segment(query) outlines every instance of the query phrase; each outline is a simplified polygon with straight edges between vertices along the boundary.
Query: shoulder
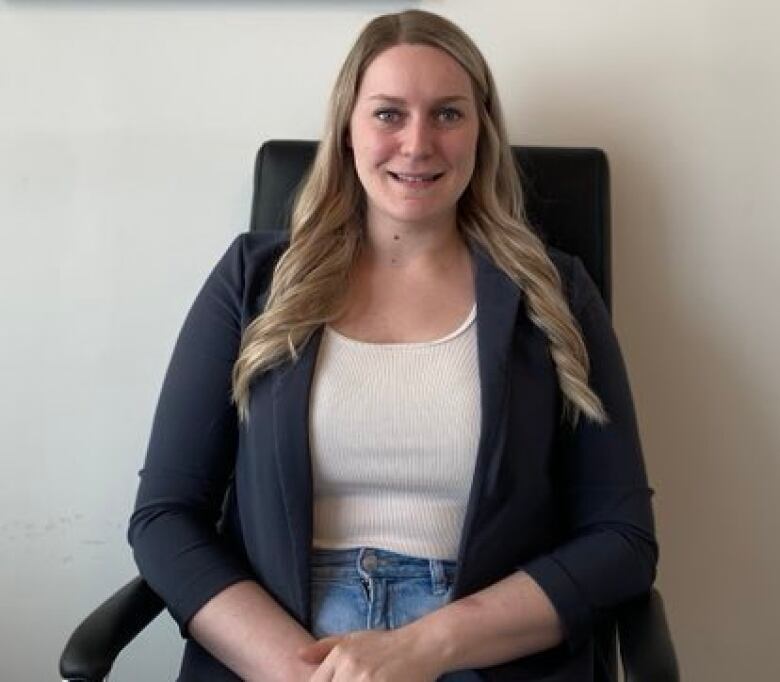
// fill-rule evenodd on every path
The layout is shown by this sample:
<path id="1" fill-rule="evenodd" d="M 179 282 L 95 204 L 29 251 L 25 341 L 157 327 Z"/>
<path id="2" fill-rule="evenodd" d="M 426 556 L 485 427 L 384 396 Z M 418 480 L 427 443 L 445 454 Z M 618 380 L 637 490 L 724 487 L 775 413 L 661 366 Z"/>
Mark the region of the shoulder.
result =
<path id="1" fill-rule="evenodd" d="M 546 250 L 549 257 L 558 271 L 562 282 L 564 294 L 572 311 L 576 312 L 582 309 L 591 300 L 594 295 L 600 297 L 598 289 L 578 256 L 571 255 L 555 247 L 547 246 Z"/>
<path id="2" fill-rule="evenodd" d="M 232 242 L 223 256 L 217 268 L 236 281 L 241 283 L 244 288 L 251 288 L 252 284 L 259 278 L 263 280 L 269 279 L 276 263 L 289 245 L 289 238 L 286 232 L 249 232 L 238 235 Z"/>
<path id="3" fill-rule="evenodd" d="M 238 235 L 229 246 L 215 268 L 207 285 L 213 294 L 219 293 L 230 298 L 234 307 L 239 309 L 241 317 L 245 323 L 262 310 L 276 264 L 289 245 L 289 238 L 287 232 L 272 232 L 249 232 Z"/>
<path id="4" fill-rule="evenodd" d="M 254 271 L 273 266 L 289 245 L 289 235 L 285 232 L 276 232 L 266 231 L 264 232 L 246 232 L 237 236 L 228 249 L 228 254 L 232 254 L 233 258 L 240 260 L 245 272 Z"/>

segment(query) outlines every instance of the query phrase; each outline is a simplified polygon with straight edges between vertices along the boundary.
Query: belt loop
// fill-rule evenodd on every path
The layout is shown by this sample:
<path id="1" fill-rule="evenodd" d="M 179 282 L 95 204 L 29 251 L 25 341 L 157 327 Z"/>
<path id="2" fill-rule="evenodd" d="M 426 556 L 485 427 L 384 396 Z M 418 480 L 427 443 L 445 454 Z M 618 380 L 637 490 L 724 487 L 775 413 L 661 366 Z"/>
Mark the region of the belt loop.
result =
<path id="1" fill-rule="evenodd" d="M 429 562 L 431 577 L 431 590 L 434 595 L 439 595 L 444 594 L 447 590 L 446 578 L 442 561 L 437 559 L 430 559 Z"/>

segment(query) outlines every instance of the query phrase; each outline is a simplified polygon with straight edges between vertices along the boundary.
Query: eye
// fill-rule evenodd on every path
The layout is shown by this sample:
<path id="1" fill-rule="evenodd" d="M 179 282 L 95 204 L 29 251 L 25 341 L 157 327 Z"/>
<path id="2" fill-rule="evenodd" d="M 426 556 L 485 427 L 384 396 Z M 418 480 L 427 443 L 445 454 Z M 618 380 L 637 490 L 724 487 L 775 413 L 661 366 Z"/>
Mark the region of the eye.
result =
<path id="1" fill-rule="evenodd" d="M 443 123 L 455 123 L 463 118 L 463 114 L 457 109 L 453 107 L 444 107 L 437 112 L 437 120 Z"/>
<path id="2" fill-rule="evenodd" d="M 399 110 L 390 108 L 383 108 L 385 109 L 380 109 L 374 112 L 374 117 L 381 122 L 390 124 L 399 122 L 402 116 L 401 112 Z"/>

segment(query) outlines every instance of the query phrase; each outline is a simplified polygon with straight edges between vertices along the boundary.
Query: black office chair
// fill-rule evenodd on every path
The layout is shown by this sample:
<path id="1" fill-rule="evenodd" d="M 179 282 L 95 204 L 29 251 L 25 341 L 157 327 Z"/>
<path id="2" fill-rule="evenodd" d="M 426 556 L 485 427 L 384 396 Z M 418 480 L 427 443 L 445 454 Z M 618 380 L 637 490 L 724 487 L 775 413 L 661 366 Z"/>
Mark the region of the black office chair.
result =
<path id="1" fill-rule="evenodd" d="M 600 150 L 516 146 L 513 150 L 523 181 L 528 218 L 546 242 L 580 258 L 599 289 L 607 307 L 611 309 L 610 221 L 609 178 L 606 156 Z M 618 642 L 626 682 L 678 682 L 679 674 L 660 593 L 653 591 L 620 607 L 612 618 L 600 623 L 597 632 L 597 681 L 616 682 Z M 116 657 L 125 646 L 163 610 L 165 604 L 138 576 L 122 588 L 93 612 L 72 634 L 60 658 L 60 671 L 64 680 L 95 682 L 106 679 Z M 270 225 L 286 230 L 295 189 L 312 161 L 317 143 L 304 141 L 271 141 L 262 145 L 256 158 L 251 230 L 267 229 Z"/>

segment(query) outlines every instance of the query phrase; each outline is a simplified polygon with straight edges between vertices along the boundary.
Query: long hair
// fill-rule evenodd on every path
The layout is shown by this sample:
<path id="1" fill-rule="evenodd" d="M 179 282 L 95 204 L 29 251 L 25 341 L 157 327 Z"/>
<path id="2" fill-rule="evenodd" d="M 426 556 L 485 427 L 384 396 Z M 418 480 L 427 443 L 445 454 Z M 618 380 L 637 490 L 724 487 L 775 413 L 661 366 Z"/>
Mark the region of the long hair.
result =
<path id="1" fill-rule="evenodd" d="M 342 65 L 331 94 L 324 133 L 311 168 L 295 199 L 291 219 L 290 245 L 276 265 L 265 309 L 247 326 L 233 370 L 233 398 L 242 420 L 248 415 L 251 380 L 259 374 L 284 361 L 295 361 L 301 348 L 321 325 L 338 318 L 344 308 L 348 280 L 361 248 L 366 202 L 347 143 L 348 129 L 363 74 L 373 59 L 386 49 L 401 44 L 425 45 L 438 48 L 454 58 L 470 76 L 480 125 L 473 176 L 458 203 L 458 227 L 466 240 L 481 246 L 500 269 L 525 292 L 530 318 L 546 335 L 563 397 L 562 418 L 576 427 L 580 412 L 599 424 L 609 420 L 599 398 L 588 385 L 589 361 L 582 335 L 564 297 L 560 278 L 542 243 L 525 222 L 520 183 L 513 161 L 493 77 L 481 52 L 463 31 L 442 16 L 417 9 L 377 17 L 364 28 Z"/>

